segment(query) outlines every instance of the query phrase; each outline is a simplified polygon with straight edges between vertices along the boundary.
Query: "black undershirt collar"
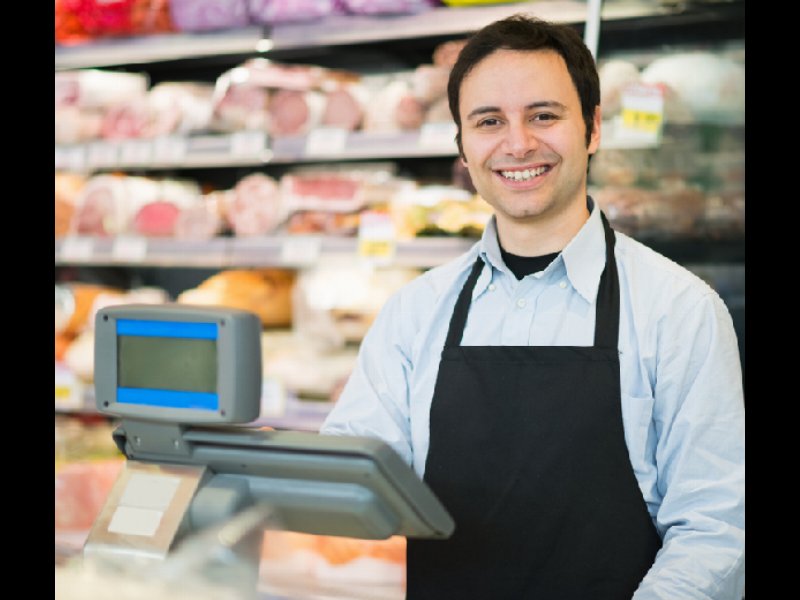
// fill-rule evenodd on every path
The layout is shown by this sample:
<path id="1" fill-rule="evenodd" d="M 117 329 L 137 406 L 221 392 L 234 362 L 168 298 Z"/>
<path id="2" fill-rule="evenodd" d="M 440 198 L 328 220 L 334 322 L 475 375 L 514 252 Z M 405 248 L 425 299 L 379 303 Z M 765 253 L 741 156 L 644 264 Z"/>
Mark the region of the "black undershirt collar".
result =
<path id="1" fill-rule="evenodd" d="M 559 252 L 552 253 L 540 256 L 528 257 L 520 256 L 509 253 L 500 247 L 501 256 L 505 264 L 519 281 L 527 275 L 544 270 L 559 254 Z"/>

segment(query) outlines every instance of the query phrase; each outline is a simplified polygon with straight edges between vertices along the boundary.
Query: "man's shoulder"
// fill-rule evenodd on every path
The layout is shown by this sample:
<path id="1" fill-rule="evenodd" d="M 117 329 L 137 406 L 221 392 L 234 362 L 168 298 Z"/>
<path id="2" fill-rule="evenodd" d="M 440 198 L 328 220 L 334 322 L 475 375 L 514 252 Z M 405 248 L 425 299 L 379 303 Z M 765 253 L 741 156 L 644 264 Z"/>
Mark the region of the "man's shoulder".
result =
<path id="1" fill-rule="evenodd" d="M 718 297 L 717 292 L 705 281 L 687 268 L 623 233 L 617 233 L 616 255 L 621 268 L 621 277 L 625 278 L 631 291 L 644 301 L 659 305 L 667 304 L 673 306 L 675 302 L 695 305 L 705 298 L 711 299 Z"/>

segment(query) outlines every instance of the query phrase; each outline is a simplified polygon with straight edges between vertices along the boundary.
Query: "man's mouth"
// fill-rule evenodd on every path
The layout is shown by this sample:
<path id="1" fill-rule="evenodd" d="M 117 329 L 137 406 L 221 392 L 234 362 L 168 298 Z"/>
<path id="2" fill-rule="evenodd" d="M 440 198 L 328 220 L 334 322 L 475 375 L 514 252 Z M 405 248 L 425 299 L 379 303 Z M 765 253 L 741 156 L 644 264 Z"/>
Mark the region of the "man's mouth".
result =
<path id="1" fill-rule="evenodd" d="M 520 182 L 529 181 L 549 171 L 552 167 L 549 165 L 543 165 L 538 167 L 526 169 L 502 170 L 497 171 L 501 176 L 510 181 L 515 181 Z"/>

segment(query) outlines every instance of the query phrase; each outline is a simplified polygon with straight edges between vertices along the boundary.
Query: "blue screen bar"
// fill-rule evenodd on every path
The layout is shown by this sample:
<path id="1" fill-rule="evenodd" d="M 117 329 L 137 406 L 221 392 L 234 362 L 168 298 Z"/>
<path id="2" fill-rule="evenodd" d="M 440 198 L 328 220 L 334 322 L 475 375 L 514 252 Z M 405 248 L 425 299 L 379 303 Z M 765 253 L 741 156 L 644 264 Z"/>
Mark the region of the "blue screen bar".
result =
<path id="1" fill-rule="evenodd" d="M 215 411 L 219 409 L 219 399 L 217 394 L 212 393 L 136 388 L 126 388 L 118 387 L 117 392 L 117 402 L 121 403 L 170 408 L 206 410 Z"/>
<path id="2" fill-rule="evenodd" d="M 117 335 L 184 338 L 207 339 L 216 340 L 218 336 L 216 323 L 200 322 L 184 322 L 124 319 L 120 319 L 116 321 Z"/>

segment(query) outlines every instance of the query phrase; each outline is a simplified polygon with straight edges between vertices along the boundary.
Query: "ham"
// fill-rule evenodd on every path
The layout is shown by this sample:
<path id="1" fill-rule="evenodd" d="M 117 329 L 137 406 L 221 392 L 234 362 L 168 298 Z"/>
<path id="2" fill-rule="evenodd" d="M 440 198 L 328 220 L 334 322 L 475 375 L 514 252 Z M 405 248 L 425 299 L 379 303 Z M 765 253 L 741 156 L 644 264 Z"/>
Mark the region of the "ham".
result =
<path id="1" fill-rule="evenodd" d="M 133 228 L 134 232 L 140 235 L 151 237 L 173 237 L 181 210 L 177 205 L 168 201 L 161 200 L 149 203 L 140 208 L 134 217 L 133 222 Z"/>
<path id="2" fill-rule="evenodd" d="M 273 94 L 269 107 L 270 118 L 269 123 L 270 134 L 277 136 L 285 136 L 306 134 L 320 123 L 325 107 L 325 95 L 316 91 L 301 91 L 282 89 Z"/>
<path id="3" fill-rule="evenodd" d="M 228 197 L 229 203 L 227 210 L 228 218 L 236 236 L 249 236 L 264 235 L 272 232 L 285 220 L 285 211 L 277 183 L 272 177 L 259 173 L 255 173 L 245 177 L 238 182 Z"/>
<path id="4" fill-rule="evenodd" d="M 322 117 L 321 124 L 327 127 L 336 127 L 351 131 L 359 129 L 364 117 L 364 109 L 368 102 L 369 92 L 365 86 L 359 84 L 341 85 L 327 93 L 325 109 Z"/>

